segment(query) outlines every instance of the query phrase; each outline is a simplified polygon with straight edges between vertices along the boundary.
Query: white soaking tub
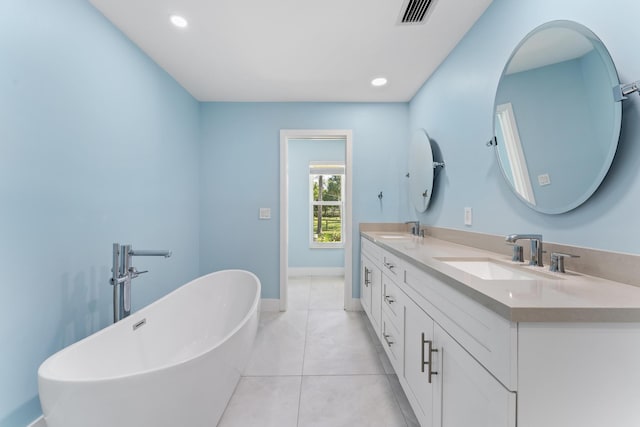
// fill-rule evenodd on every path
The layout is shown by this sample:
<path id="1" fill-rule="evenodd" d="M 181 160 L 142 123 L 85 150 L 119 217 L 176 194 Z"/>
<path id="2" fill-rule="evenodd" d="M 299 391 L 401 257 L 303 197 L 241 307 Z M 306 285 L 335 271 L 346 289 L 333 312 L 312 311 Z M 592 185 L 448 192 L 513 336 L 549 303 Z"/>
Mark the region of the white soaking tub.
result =
<path id="1" fill-rule="evenodd" d="M 38 372 L 39 394 L 47 427 L 212 427 L 217 424 L 248 360 L 257 330 L 261 285 L 259 279 L 250 272 L 239 270 L 225 270 L 197 278 L 130 316 L 54 354 L 41 365 Z"/>

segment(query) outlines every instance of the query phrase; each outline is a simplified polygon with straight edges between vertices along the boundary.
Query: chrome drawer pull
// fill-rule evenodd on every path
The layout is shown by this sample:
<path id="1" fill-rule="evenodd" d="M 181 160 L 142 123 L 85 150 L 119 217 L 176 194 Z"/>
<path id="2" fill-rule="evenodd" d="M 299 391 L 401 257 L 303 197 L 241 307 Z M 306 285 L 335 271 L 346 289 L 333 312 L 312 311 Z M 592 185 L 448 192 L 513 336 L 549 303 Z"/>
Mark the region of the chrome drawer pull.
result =
<path id="1" fill-rule="evenodd" d="M 384 299 L 389 305 L 394 303 L 396 301 L 392 296 L 386 295 L 385 294 Z"/>
<path id="2" fill-rule="evenodd" d="M 432 353 L 439 351 L 433 348 L 431 340 L 425 340 L 425 335 L 423 332 L 421 337 L 422 341 L 421 349 L 422 353 L 421 359 L 422 361 L 421 372 L 425 373 L 425 366 L 428 365 L 427 375 L 428 377 L 428 383 L 432 383 L 432 376 L 439 374 L 432 370 Z M 428 344 L 428 361 L 425 361 L 425 344 Z"/>
<path id="3" fill-rule="evenodd" d="M 390 347 L 395 343 L 395 342 L 388 339 L 392 336 L 391 335 L 383 333 L 383 337 L 389 348 Z"/>
<path id="4" fill-rule="evenodd" d="M 395 267 L 395 265 L 391 263 L 387 262 L 386 263 L 385 261 L 384 266 L 390 270 L 393 270 Z"/>

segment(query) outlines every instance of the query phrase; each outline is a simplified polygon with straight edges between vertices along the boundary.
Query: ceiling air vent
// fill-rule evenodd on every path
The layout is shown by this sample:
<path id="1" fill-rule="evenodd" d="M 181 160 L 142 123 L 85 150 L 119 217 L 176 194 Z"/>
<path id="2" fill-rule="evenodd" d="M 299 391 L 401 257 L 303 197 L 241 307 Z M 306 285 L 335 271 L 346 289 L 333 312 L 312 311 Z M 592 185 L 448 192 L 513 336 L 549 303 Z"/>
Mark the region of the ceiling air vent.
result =
<path id="1" fill-rule="evenodd" d="M 400 20 L 399 24 L 419 24 L 423 23 L 430 6 L 434 3 L 434 0 L 405 0 L 401 13 Z"/>

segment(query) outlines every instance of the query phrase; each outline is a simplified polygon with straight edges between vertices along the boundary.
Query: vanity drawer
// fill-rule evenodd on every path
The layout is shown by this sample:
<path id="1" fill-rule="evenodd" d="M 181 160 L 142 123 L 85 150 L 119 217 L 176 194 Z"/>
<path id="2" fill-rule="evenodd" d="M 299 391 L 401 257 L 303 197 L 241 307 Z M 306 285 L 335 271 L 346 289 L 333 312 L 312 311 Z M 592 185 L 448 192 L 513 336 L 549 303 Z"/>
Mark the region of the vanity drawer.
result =
<path id="1" fill-rule="evenodd" d="M 403 335 L 395 326 L 388 316 L 388 310 L 383 309 L 382 314 L 381 343 L 397 375 L 401 375 L 403 371 L 403 363 L 404 357 L 403 352 L 404 346 Z"/>
<path id="2" fill-rule="evenodd" d="M 382 264 L 382 255 L 383 250 L 378 246 L 374 243 L 367 239 L 361 236 L 361 253 L 366 255 L 373 261 L 377 264 Z"/>
<path id="3" fill-rule="evenodd" d="M 394 255 L 386 251 L 382 251 L 382 271 L 388 274 L 388 275 L 396 280 L 400 280 L 402 276 L 403 272 L 402 265 L 400 259 Z"/>
<path id="4" fill-rule="evenodd" d="M 382 274 L 382 307 L 387 311 L 389 319 L 399 331 L 402 329 L 403 321 L 403 316 L 402 292 L 393 280 L 388 277 L 387 274 Z"/>
<path id="5" fill-rule="evenodd" d="M 460 292 L 443 280 L 412 265 L 406 265 L 405 280 L 402 287 L 408 297 L 417 304 L 454 339 L 508 389 L 512 391 L 517 391 L 517 324 L 509 321 Z"/>

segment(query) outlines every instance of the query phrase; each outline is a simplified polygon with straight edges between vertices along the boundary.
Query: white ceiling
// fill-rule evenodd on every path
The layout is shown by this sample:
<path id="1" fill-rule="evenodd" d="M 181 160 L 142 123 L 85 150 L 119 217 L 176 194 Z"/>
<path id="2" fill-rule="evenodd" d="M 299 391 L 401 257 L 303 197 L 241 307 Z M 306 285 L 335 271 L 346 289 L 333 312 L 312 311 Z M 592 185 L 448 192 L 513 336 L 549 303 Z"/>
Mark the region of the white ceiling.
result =
<path id="1" fill-rule="evenodd" d="M 409 101 L 493 0 L 435 0 L 423 25 L 398 25 L 405 0 L 88 0 L 199 101 L 326 101 L 349 102 L 402 102 Z M 179 14 L 189 19 L 188 29 L 176 29 L 169 22 L 170 14 Z M 370 80 L 378 75 L 387 77 L 390 84 L 381 88 L 371 87 Z"/>

